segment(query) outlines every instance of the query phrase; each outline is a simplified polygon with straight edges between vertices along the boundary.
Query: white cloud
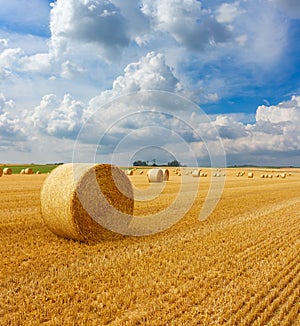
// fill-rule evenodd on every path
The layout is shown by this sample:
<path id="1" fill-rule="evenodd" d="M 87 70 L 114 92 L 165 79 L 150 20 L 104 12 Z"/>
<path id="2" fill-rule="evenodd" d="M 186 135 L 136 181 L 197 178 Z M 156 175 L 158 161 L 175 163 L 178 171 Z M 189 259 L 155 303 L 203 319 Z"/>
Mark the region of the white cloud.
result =
<path id="1" fill-rule="evenodd" d="M 1 92 L 0 97 L 0 137 L 1 141 L 9 141 L 13 144 L 18 141 L 25 141 L 27 137 L 25 136 L 25 132 L 21 125 L 23 124 L 20 119 L 14 116 L 15 103 L 11 100 L 7 100 Z"/>
<path id="2" fill-rule="evenodd" d="M 98 45 L 105 58 L 109 60 L 116 57 L 122 52 L 123 48 L 127 47 L 130 41 L 130 37 L 128 34 L 128 28 L 126 20 L 121 13 L 119 8 L 114 5 L 111 1 L 87 0 L 57 0 L 52 8 L 50 17 L 51 39 L 51 43 L 55 54 L 58 56 L 64 53 L 72 42 L 94 43 Z"/>
<path id="3" fill-rule="evenodd" d="M 206 46 L 211 45 L 215 46 L 217 44 L 227 42 L 231 39 L 231 34 L 227 26 L 221 24 L 211 15 L 207 11 L 202 9 L 200 1 L 192 0 L 186 0 L 182 1 L 178 0 L 168 0 L 164 1 L 154 0 L 155 1 L 144 0 L 142 9 L 143 13 L 149 17 L 153 28 L 158 31 L 163 31 L 171 34 L 174 39 L 181 45 L 186 47 L 191 50 L 203 50 Z"/>
<path id="4" fill-rule="evenodd" d="M 269 122 L 274 124 L 284 122 L 290 122 L 294 124 L 299 124 L 300 128 L 300 96 L 292 96 L 291 101 L 282 102 L 277 105 L 269 106 L 262 105 L 264 106 L 259 106 L 256 112 L 256 120 L 259 121 Z"/>
<path id="5" fill-rule="evenodd" d="M 179 81 L 174 75 L 170 67 L 166 64 L 164 55 L 160 53 L 150 52 L 137 62 L 129 64 L 124 70 L 124 74 L 119 76 L 115 79 L 111 90 L 105 91 L 90 101 L 91 107 L 99 108 L 102 105 L 116 97 L 122 95 L 143 90 L 157 90 L 173 92 L 182 92 L 182 86 Z"/>
<path id="6" fill-rule="evenodd" d="M 54 94 L 44 95 L 38 107 L 34 108 L 34 113 L 28 117 L 27 122 L 29 126 L 32 125 L 34 129 L 38 129 L 42 133 L 44 133 L 50 136 L 75 139 L 80 129 L 82 122 L 83 111 L 85 107 L 84 103 L 74 100 L 72 96 L 68 94 L 65 95 L 61 101 Z"/>
<path id="7" fill-rule="evenodd" d="M 216 11 L 216 20 L 220 23 L 229 23 L 233 22 L 236 17 L 245 12 L 246 11 L 240 8 L 240 3 L 238 0 L 237 2 L 231 3 L 222 3 L 218 8 Z"/>

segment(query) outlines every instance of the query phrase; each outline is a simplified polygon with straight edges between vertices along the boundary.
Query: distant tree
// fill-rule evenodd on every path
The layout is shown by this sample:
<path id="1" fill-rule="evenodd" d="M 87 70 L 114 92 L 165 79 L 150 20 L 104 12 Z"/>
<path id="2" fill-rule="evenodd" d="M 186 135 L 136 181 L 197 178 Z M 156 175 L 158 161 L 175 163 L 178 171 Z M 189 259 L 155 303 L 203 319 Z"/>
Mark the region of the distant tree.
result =
<path id="1" fill-rule="evenodd" d="M 148 165 L 146 161 L 138 160 L 133 162 L 133 166 L 147 166 Z"/>
<path id="2" fill-rule="evenodd" d="M 154 159 L 150 160 L 153 162 L 152 166 L 157 166 L 155 157 Z"/>
<path id="3" fill-rule="evenodd" d="M 176 167 L 181 166 L 180 162 L 176 161 L 178 160 L 174 160 L 170 162 L 168 162 L 168 166 L 178 166 Z"/>

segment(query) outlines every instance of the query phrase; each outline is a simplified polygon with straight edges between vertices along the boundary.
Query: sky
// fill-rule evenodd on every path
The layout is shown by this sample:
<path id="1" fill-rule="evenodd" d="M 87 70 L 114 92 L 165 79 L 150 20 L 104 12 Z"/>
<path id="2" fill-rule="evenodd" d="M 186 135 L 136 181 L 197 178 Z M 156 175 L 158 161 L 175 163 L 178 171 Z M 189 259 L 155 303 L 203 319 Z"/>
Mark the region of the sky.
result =
<path id="1" fill-rule="evenodd" d="M 238 1 L 156 0 L 127 1 L 115 0 L 59 0 L 55 1 L 37 0 L 0 0 L 0 163 L 44 163 L 82 161 L 93 161 L 127 165 L 138 159 L 163 163 L 175 159 L 186 165 L 222 165 L 247 164 L 279 166 L 300 166 L 300 2 L 296 0 L 242 0 Z"/>

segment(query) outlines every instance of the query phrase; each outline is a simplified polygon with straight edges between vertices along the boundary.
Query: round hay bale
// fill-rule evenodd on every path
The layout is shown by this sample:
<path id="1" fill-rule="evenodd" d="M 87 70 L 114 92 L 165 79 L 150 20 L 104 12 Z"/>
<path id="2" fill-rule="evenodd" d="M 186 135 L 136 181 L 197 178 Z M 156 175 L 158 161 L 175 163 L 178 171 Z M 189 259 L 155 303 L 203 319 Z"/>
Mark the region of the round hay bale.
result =
<path id="1" fill-rule="evenodd" d="M 12 173 L 12 169 L 10 168 L 4 168 L 3 170 L 3 174 L 6 175 L 11 175 Z"/>
<path id="2" fill-rule="evenodd" d="M 3 171 L 1 167 L 0 170 L 0 178 L 3 174 Z"/>
<path id="3" fill-rule="evenodd" d="M 248 174 L 248 178 L 253 178 L 254 176 L 253 172 L 249 172 Z"/>
<path id="4" fill-rule="evenodd" d="M 143 173 L 143 171 L 140 171 L 139 174 L 142 175 Z"/>
<path id="5" fill-rule="evenodd" d="M 126 174 L 127 172 L 127 175 L 133 175 L 133 170 L 127 170 Z"/>
<path id="6" fill-rule="evenodd" d="M 266 175 L 262 174 L 261 173 L 260 178 L 265 178 L 265 176 Z"/>
<path id="7" fill-rule="evenodd" d="M 41 212 L 44 222 L 51 231 L 57 235 L 63 237 L 81 241 L 94 242 L 102 240 L 118 238 L 123 237 L 119 234 L 111 231 L 120 221 L 124 221 L 124 217 L 128 216 L 132 216 L 134 206 L 133 191 L 131 183 L 127 176 L 118 168 L 109 164 L 98 164 L 71 163 L 60 165 L 46 178 L 41 191 Z"/>
<path id="8" fill-rule="evenodd" d="M 168 181 L 169 179 L 169 170 L 167 169 L 162 169 L 163 175 L 163 179 L 164 181 Z"/>
<path id="9" fill-rule="evenodd" d="M 281 175 L 281 178 L 286 178 L 286 173 L 281 173 L 280 177 Z"/>
<path id="10" fill-rule="evenodd" d="M 181 176 L 181 172 L 178 172 L 177 175 L 180 176 Z"/>
<path id="11" fill-rule="evenodd" d="M 194 177 L 199 177 L 203 175 L 201 175 L 202 173 L 201 174 L 200 169 L 196 170 L 195 169 L 192 173 L 193 178 Z"/>
<path id="12" fill-rule="evenodd" d="M 159 182 L 157 183 L 163 182 L 164 178 L 163 173 L 164 172 L 160 169 L 155 168 L 157 169 L 152 169 L 147 172 L 148 181 L 151 183 L 152 183 Z"/>
<path id="13" fill-rule="evenodd" d="M 25 174 L 33 174 L 33 170 L 30 168 L 26 168 L 25 170 Z"/>
<path id="14" fill-rule="evenodd" d="M 39 171 L 37 171 L 36 174 L 41 174 L 41 172 Z"/>
<path id="15" fill-rule="evenodd" d="M 274 176 L 276 176 L 277 179 L 280 175 L 278 173 Z"/>
<path id="16" fill-rule="evenodd" d="M 273 176 L 274 175 L 270 174 L 269 173 L 268 178 L 273 178 Z"/>
<path id="17" fill-rule="evenodd" d="M 25 174 L 25 169 L 21 169 L 20 174 Z"/>
<path id="18" fill-rule="evenodd" d="M 236 177 L 239 177 L 240 175 L 239 171 L 237 174 L 236 172 Z"/>

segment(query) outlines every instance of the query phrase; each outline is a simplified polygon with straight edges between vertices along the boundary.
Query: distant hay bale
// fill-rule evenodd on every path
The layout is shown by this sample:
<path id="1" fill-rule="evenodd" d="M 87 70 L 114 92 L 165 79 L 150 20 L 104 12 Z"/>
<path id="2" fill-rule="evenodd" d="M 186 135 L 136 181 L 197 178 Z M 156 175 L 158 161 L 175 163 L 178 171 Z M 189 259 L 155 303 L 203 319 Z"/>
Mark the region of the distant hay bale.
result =
<path id="1" fill-rule="evenodd" d="M 3 174 L 6 175 L 11 175 L 12 173 L 12 169 L 10 168 L 4 168 L 3 170 Z"/>
<path id="2" fill-rule="evenodd" d="M 30 168 L 26 168 L 25 170 L 25 174 L 33 174 L 33 170 Z"/>
<path id="3" fill-rule="evenodd" d="M 265 178 L 265 176 L 266 175 L 262 174 L 261 173 L 260 178 Z"/>
<path id="4" fill-rule="evenodd" d="M 127 172 L 127 175 L 133 175 L 133 170 L 127 170 L 126 174 Z"/>
<path id="5" fill-rule="evenodd" d="M 249 172 L 248 174 L 248 178 L 253 178 L 254 176 L 253 172 Z"/>
<path id="6" fill-rule="evenodd" d="M 240 175 L 239 171 L 237 174 L 236 172 L 236 177 L 239 177 Z"/>
<path id="7" fill-rule="evenodd" d="M 39 171 L 37 171 L 36 174 L 41 174 L 41 172 Z"/>
<path id="8" fill-rule="evenodd" d="M 25 169 L 21 169 L 20 174 L 25 174 Z"/>
<path id="9" fill-rule="evenodd" d="M 168 181 L 169 179 L 169 170 L 167 169 L 162 169 L 163 175 L 163 179 L 164 181 Z"/>
<path id="10" fill-rule="evenodd" d="M 278 173 L 274 176 L 276 176 L 277 179 L 280 175 Z"/>
<path id="11" fill-rule="evenodd" d="M 139 174 L 142 175 L 143 173 L 143 171 L 140 171 Z"/>
<path id="12" fill-rule="evenodd" d="M 286 178 L 286 173 L 281 173 L 280 177 L 282 178 Z"/>
<path id="13" fill-rule="evenodd" d="M 0 170 L 0 178 L 3 174 L 3 171 L 1 167 Z"/>
<path id="14" fill-rule="evenodd" d="M 178 172 L 177 175 L 180 176 L 181 176 L 181 172 Z"/>
<path id="15" fill-rule="evenodd" d="M 157 169 L 152 169 L 147 172 L 148 181 L 151 183 L 158 183 L 163 182 L 164 177 L 163 175 L 163 171 L 161 169 L 155 168 Z"/>
<path id="16" fill-rule="evenodd" d="M 201 170 L 199 169 L 192 171 L 192 176 L 195 177 L 200 177 L 200 174 L 203 174 L 199 171 Z"/>
<path id="17" fill-rule="evenodd" d="M 103 225 L 118 225 L 118 221 L 124 220 L 124 216 L 132 216 L 134 207 L 133 192 L 132 186 L 130 181 L 123 171 L 116 167 L 108 164 L 98 164 L 70 163 L 61 165 L 58 167 L 46 178 L 41 191 L 41 211 L 44 222 L 51 231 L 57 235 L 63 237 L 83 241 L 93 242 L 101 240 L 119 238 L 120 235 L 107 229 Z"/>
<path id="18" fill-rule="evenodd" d="M 274 175 L 270 174 L 269 173 L 268 178 L 273 178 L 273 176 Z"/>

